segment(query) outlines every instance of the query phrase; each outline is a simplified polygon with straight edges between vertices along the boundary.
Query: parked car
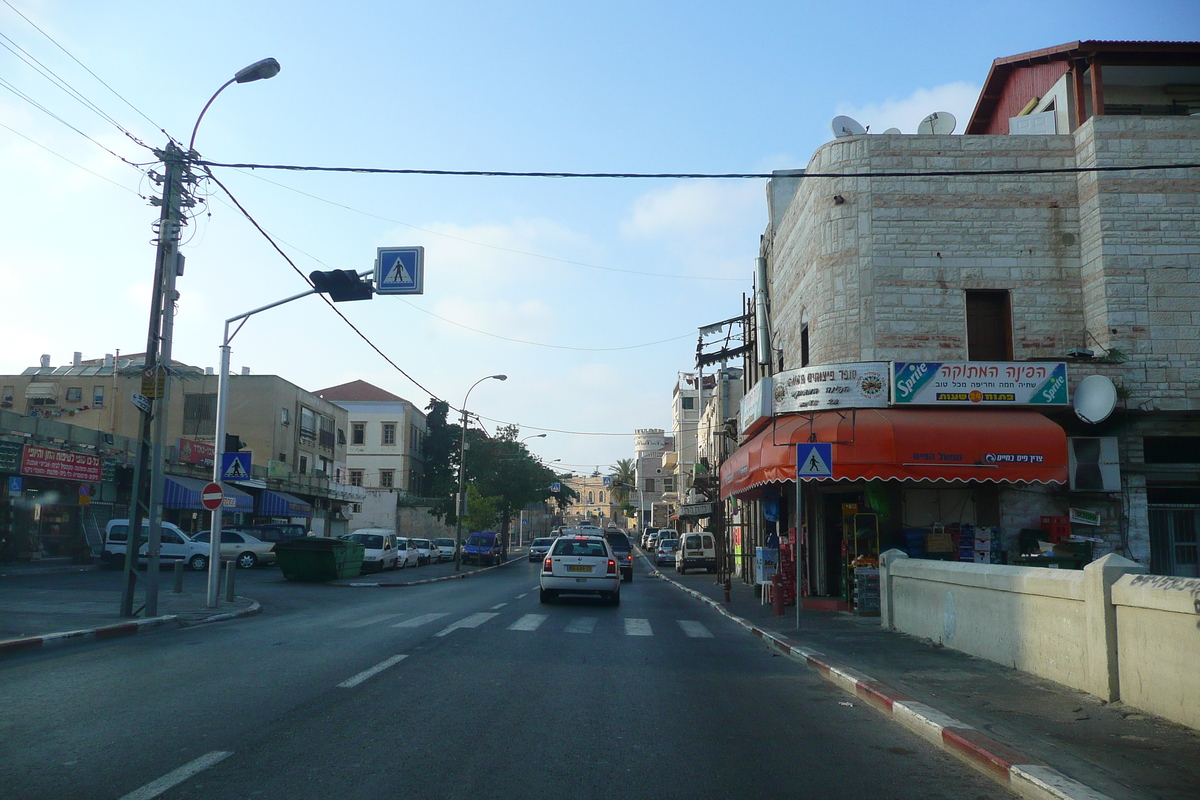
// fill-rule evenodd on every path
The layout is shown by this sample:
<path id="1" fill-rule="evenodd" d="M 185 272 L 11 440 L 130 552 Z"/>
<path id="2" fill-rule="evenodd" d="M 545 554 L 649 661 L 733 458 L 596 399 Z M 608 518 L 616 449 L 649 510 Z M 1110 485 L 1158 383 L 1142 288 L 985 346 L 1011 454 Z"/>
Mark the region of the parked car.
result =
<path id="1" fill-rule="evenodd" d="M 178 527 L 168 522 L 162 522 L 161 527 L 160 565 L 166 565 L 181 562 L 198 571 L 208 568 L 209 544 L 194 541 Z M 127 553 L 129 519 L 112 519 L 106 525 L 101 560 L 112 568 L 123 569 Z M 139 564 L 147 561 L 147 545 L 148 521 L 143 521 L 141 528 L 142 542 L 139 549 Z"/>
<path id="2" fill-rule="evenodd" d="M 680 536 L 679 547 L 676 557 L 676 571 L 682 574 L 686 573 L 688 569 L 703 568 L 708 572 L 715 572 L 716 568 L 715 539 L 709 531 L 701 533 L 687 533 Z"/>
<path id="3" fill-rule="evenodd" d="M 225 561 L 234 561 L 239 568 L 249 569 L 261 564 L 262 566 L 272 565 L 277 561 L 273 543 L 262 541 L 244 532 L 226 529 L 221 531 L 220 548 L 220 560 Z M 209 543 L 211 539 L 211 531 L 204 531 L 193 537 L 193 541 L 205 544 L 205 554 L 209 552 Z"/>
<path id="4" fill-rule="evenodd" d="M 678 539 L 661 539 L 654 550 L 654 562 L 656 566 L 661 566 L 667 564 L 675 565 L 676 560 L 676 555 L 678 547 Z"/>
<path id="5" fill-rule="evenodd" d="M 648 549 L 650 546 L 650 537 L 652 533 L 657 533 L 659 529 L 652 527 L 646 527 L 642 533 L 639 542 L 640 546 L 644 549 Z"/>
<path id="6" fill-rule="evenodd" d="M 306 525 L 293 523 L 266 523 L 251 525 L 232 525 L 226 528 L 247 533 L 262 541 L 275 543 L 292 539 L 305 537 L 309 535 L 309 531 Z"/>
<path id="7" fill-rule="evenodd" d="M 414 538 L 410 540 L 410 546 L 416 547 L 418 558 L 418 566 L 422 566 L 431 563 L 434 558 L 434 554 L 435 548 L 431 541 L 427 539 Z"/>
<path id="8" fill-rule="evenodd" d="M 400 568 L 405 568 L 411 566 L 419 566 L 418 555 L 418 551 L 412 540 L 405 537 L 397 537 L 396 541 Z"/>
<path id="9" fill-rule="evenodd" d="M 530 544 L 529 559 L 532 563 L 544 557 L 549 550 L 556 538 L 536 538 Z"/>
<path id="10" fill-rule="evenodd" d="M 501 562 L 504 557 L 500 534 L 493 532 L 478 532 L 470 535 L 464 546 L 462 556 L 462 564 L 474 563 L 489 566 Z"/>
<path id="11" fill-rule="evenodd" d="M 363 571 L 375 570 L 382 571 L 391 568 L 397 570 L 400 566 L 400 556 L 394 531 L 380 528 L 364 528 L 339 537 L 345 540 L 352 541 L 364 546 Z"/>
<path id="12" fill-rule="evenodd" d="M 625 533 L 611 528 L 605 533 L 605 537 L 616 557 L 623 581 L 632 582 L 633 578 L 633 561 L 632 544 Z"/>
<path id="13" fill-rule="evenodd" d="M 437 548 L 439 552 L 438 557 L 439 561 L 453 561 L 457 550 L 456 539 L 447 537 L 445 538 L 438 538 L 431 541 Z"/>
<path id="14" fill-rule="evenodd" d="M 549 603 L 562 594 L 596 594 L 611 605 L 619 605 L 622 580 L 615 555 L 607 540 L 601 536 L 559 536 L 543 560 L 543 566 L 540 573 L 539 594 L 541 603 Z"/>

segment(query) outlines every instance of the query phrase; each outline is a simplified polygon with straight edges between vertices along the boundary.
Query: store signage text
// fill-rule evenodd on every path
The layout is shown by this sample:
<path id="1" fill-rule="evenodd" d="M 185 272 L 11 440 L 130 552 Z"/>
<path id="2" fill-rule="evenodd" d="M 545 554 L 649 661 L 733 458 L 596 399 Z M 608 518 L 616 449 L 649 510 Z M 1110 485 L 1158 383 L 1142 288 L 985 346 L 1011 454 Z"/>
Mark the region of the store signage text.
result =
<path id="1" fill-rule="evenodd" d="M 215 459 L 215 449 L 214 445 L 181 438 L 178 441 L 178 460 L 183 463 L 189 463 L 212 467 Z"/>
<path id="2" fill-rule="evenodd" d="M 774 377 L 774 415 L 833 408 L 856 408 L 887 407 L 889 399 L 889 375 L 887 362 L 865 362 L 795 369 L 777 373 Z"/>
<path id="3" fill-rule="evenodd" d="M 101 468 L 101 459 L 97 456 L 30 445 L 26 444 L 20 472 L 25 475 L 89 482 L 98 482 L 102 479 Z"/>
<path id="4" fill-rule="evenodd" d="M 739 411 L 739 432 L 743 438 L 749 437 L 765 426 L 772 416 L 773 408 L 772 376 L 763 376 L 745 395 L 741 401 Z"/>
<path id="5" fill-rule="evenodd" d="M 1066 362 L 893 362 L 892 370 L 893 403 L 899 405 L 1068 405 Z"/>

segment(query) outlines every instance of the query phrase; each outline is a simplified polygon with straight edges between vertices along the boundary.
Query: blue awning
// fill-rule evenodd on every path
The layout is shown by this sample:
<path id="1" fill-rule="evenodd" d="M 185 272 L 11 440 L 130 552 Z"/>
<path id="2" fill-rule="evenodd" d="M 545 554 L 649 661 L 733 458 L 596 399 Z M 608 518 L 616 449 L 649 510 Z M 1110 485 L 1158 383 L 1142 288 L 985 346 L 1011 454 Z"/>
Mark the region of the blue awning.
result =
<path id="1" fill-rule="evenodd" d="M 312 505 L 288 493 L 264 490 L 259 499 L 258 515 L 263 516 L 312 518 Z"/>
<path id="2" fill-rule="evenodd" d="M 179 476 L 164 476 L 164 485 L 163 504 L 165 508 L 188 510 L 205 510 L 201 502 L 201 492 L 209 481 Z M 226 483 L 222 485 L 224 492 L 224 500 L 223 507 L 224 511 L 252 512 L 254 507 L 254 497 Z"/>

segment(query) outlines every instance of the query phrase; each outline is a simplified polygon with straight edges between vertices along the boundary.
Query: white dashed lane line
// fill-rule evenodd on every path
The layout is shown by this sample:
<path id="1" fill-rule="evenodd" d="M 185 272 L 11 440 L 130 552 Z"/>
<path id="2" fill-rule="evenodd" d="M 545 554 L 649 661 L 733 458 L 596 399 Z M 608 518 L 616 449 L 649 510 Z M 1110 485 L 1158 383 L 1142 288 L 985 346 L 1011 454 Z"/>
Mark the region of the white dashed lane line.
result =
<path id="1" fill-rule="evenodd" d="M 497 610 L 502 608 L 508 605 L 508 603 L 500 603 L 496 605 L 491 607 L 491 610 Z"/>
<path id="2" fill-rule="evenodd" d="M 355 687 L 368 679 L 407 658 L 407 654 L 403 654 L 392 657 L 369 669 L 359 673 L 351 678 L 339 684 L 338 687 L 347 689 Z"/>
<path id="3" fill-rule="evenodd" d="M 497 613 L 481 612 L 469 616 L 456 622 L 434 635 L 440 637 L 444 637 L 456 629 L 463 628 L 476 628 L 498 615 Z"/>
<path id="4" fill-rule="evenodd" d="M 435 621 L 449 615 L 447 613 L 428 613 L 396 624 L 390 627 L 401 628 L 414 628 L 429 622 Z"/>
<path id="5" fill-rule="evenodd" d="M 192 761 L 160 778 L 134 791 L 123 796 L 120 800 L 152 800 L 173 787 L 230 756 L 232 753 L 224 751 L 213 751 Z"/>

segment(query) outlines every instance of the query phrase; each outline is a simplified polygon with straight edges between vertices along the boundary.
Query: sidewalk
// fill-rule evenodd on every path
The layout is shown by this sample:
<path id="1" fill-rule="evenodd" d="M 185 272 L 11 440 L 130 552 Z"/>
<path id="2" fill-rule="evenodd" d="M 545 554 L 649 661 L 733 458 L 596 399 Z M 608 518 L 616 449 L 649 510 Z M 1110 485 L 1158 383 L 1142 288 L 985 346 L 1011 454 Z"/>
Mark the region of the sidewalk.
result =
<path id="1" fill-rule="evenodd" d="M 665 566 L 661 576 L 733 616 L 777 650 L 816 669 L 841 688 L 1026 797 L 1194 800 L 1200 797 L 1200 732 L 1170 723 L 1118 702 L 1109 704 L 1084 693 L 880 627 L 879 617 L 857 617 L 847 612 L 803 610 L 797 631 L 795 606 L 786 607 L 784 617 L 775 617 L 772 606 L 762 604 L 753 587 L 733 579 L 729 604 L 711 574 L 681 575 Z"/>

